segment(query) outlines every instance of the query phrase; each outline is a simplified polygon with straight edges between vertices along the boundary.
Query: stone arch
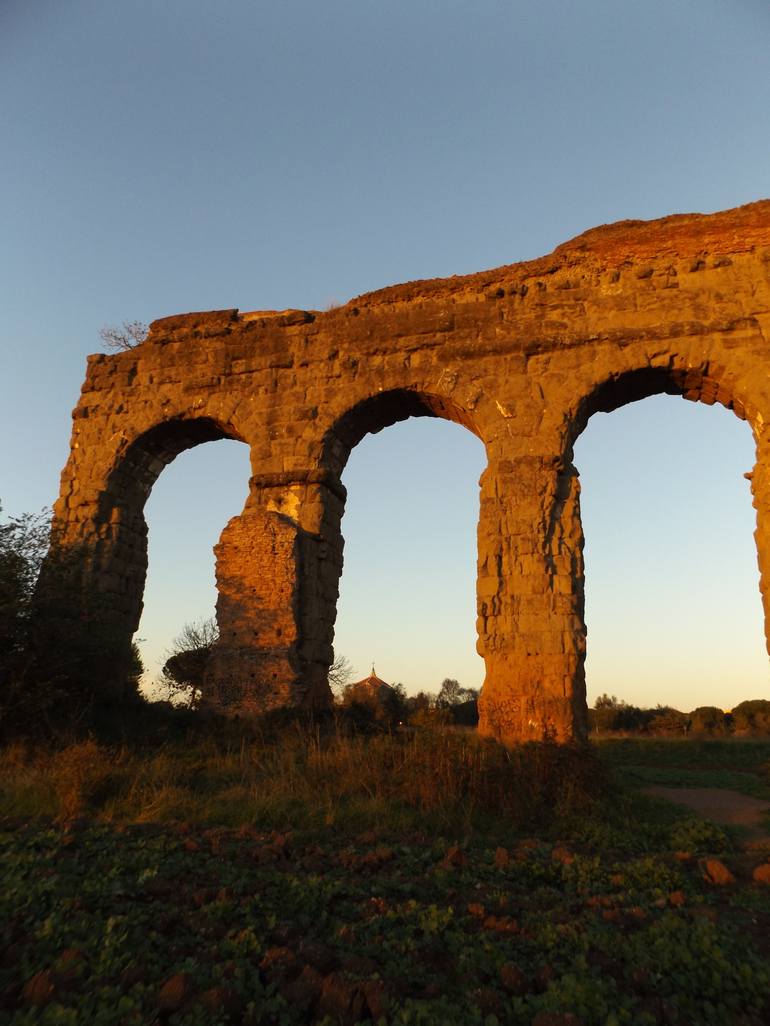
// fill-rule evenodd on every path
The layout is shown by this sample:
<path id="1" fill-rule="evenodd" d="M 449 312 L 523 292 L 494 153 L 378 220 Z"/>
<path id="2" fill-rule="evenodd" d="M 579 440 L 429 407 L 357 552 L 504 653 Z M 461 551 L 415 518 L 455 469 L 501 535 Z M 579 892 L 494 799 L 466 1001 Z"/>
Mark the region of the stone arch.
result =
<path id="1" fill-rule="evenodd" d="M 447 396 L 413 385 L 376 392 L 358 400 L 339 415 L 324 434 L 322 445 L 321 464 L 339 479 L 352 450 L 366 434 L 378 432 L 396 423 L 415 417 L 433 417 L 453 421 L 465 427 L 487 444 L 472 412 Z"/>
<path id="2" fill-rule="evenodd" d="M 231 425 L 223 423 L 210 416 L 190 417 L 181 416 L 162 421 L 141 432 L 116 455 L 108 475 L 107 484 L 102 500 L 104 506 L 123 505 L 134 513 L 141 512 L 155 482 L 164 468 L 183 452 L 204 443 L 228 438 L 244 442 L 242 435 Z"/>
<path id="3" fill-rule="evenodd" d="M 38 602 L 40 614 L 35 643 L 43 662 L 57 675 L 69 674 L 76 680 L 85 677 L 93 682 L 93 700 L 109 702 L 120 698 L 127 680 L 121 668 L 130 663 L 131 643 L 141 617 L 147 565 L 147 526 L 144 515 L 144 505 L 160 472 L 182 452 L 203 443 L 224 438 L 244 439 L 236 429 L 211 417 L 190 415 L 159 420 L 147 427 L 130 424 L 134 431 L 123 430 L 115 443 L 115 433 L 93 438 L 90 445 L 76 444 L 67 487 L 54 508 L 51 549 L 42 573 Z"/>
<path id="4" fill-rule="evenodd" d="M 509 462 L 498 461 L 488 492 L 500 496 L 497 537 L 502 539 L 498 563 L 480 583 L 480 611 L 487 621 L 487 675 L 480 703 L 480 731 L 493 737 L 586 737 L 584 568 L 579 475 L 573 464 L 573 445 L 594 412 L 606 412 L 651 395 L 667 393 L 706 403 L 720 402 L 752 425 L 759 454 L 766 400 L 753 389 L 750 376 L 731 373 L 729 359 L 700 358 L 691 351 L 680 356 L 673 347 L 652 363 L 647 342 L 640 342 L 587 361 L 578 353 L 566 351 L 557 362 L 550 354 L 535 357 L 530 366 L 542 398 L 533 418 L 543 415 L 534 452 L 518 450 Z M 762 572 L 762 590 L 768 624 L 770 580 L 764 567 L 770 567 L 770 531 L 761 527 L 770 517 L 770 474 L 765 472 L 759 484 L 759 468 L 765 465 L 759 457 L 752 482 L 758 514 L 757 541 Z M 520 404 L 518 417 L 527 417 L 527 406 Z"/>
<path id="5" fill-rule="evenodd" d="M 665 365 L 631 367 L 607 375 L 593 382 L 578 395 L 565 417 L 566 425 L 560 462 L 566 474 L 573 477 L 574 508 L 573 513 L 571 580 L 572 612 L 576 633 L 581 639 L 579 664 L 576 670 L 577 688 L 585 692 L 585 647 L 584 572 L 582 554 L 584 540 L 579 508 L 580 488 L 577 471 L 572 462 L 575 442 L 585 429 L 591 417 L 598 412 L 610 413 L 628 404 L 661 394 L 681 397 L 689 401 L 712 405 L 718 403 L 749 424 L 756 445 L 757 461 L 753 472 L 746 475 L 752 482 L 758 525 L 755 535 L 760 573 L 760 588 L 765 611 L 765 632 L 767 648 L 770 653 L 770 606 L 768 602 L 770 551 L 763 528 L 762 504 L 758 500 L 758 478 L 763 477 L 767 494 L 765 462 L 761 457 L 764 421 L 761 411 L 763 406 L 762 397 L 753 395 L 745 380 L 735 380 L 724 367 L 715 366 L 706 360 L 696 363 L 686 358 L 671 355 Z"/>
<path id="6" fill-rule="evenodd" d="M 717 403 L 732 411 L 741 419 L 748 421 L 757 440 L 757 426 L 761 421 L 758 406 L 739 384 L 730 378 L 723 368 L 713 368 L 706 359 L 699 365 L 688 365 L 687 361 L 673 358 L 667 366 L 645 366 L 624 370 L 607 376 L 592 384 L 567 412 L 567 427 L 563 457 L 571 462 L 573 444 L 585 428 L 591 416 L 598 412 L 608 413 L 628 404 L 659 394 L 667 394 L 710 405 Z"/>
<path id="7" fill-rule="evenodd" d="M 314 622 L 307 624 L 304 633 L 308 636 L 322 636 L 327 642 L 315 655 L 314 660 L 326 673 L 332 657 L 332 646 L 343 563 L 344 544 L 342 522 L 347 491 L 340 478 L 353 448 L 368 434 L 373 434 L 412 417 L 430 417 L 451 421 L 464 427 L 486 444 L 480 424 L 472 411 L 450 397 L 415 384 L 383 390 L 360 397 L 338 413 L 322 435 L 320 462 L 326 484 L 322 491 L 321 534 L 323 538 L 323 564 L 319 574 L 323 584 L 317 590 L 325 599 L 314 611 L 312 601 L 305 604 Z"/>
<path id="8" fill-rule="evenodd" d="M 99 526 L 91 560 L 92 589 L 103 602 L 102 618 L 111 620 L 111 629 L 125 645 L 129 645 L 141 618 L 148 561 L 148 528 L 144 512 L 145 504 L 161 472 L 181 453 L 205 443 L 228 438 L 244 442 L 242 435 L 230 425 L 208 416 L 171 418 L 140 432 L 114 456 L 104 487 L 98 498 L 97 522 Z M 248 498 L 249 482 L 244 480 L 244 502 Z"/>
<path id="9" fill-rule="evenodd" d="M 204 443 L 229 438 L 240 441 L 245 440 L 233 427 L 207 416 L 171 418 L 139 433 L 115 458 L 100 499 L 99 520 L 109 528 L 101 533 L 98 560 L 99 576 L 106 575 L 106 583 L 114 575 L 126 584 L 121 604 L 132 634 L 137 628 L 141 614 L 143 589 L 147 566 L 147 526 L 144 515 L 144 507 L 153 486 L 164 468 L 183 452 Z"/>

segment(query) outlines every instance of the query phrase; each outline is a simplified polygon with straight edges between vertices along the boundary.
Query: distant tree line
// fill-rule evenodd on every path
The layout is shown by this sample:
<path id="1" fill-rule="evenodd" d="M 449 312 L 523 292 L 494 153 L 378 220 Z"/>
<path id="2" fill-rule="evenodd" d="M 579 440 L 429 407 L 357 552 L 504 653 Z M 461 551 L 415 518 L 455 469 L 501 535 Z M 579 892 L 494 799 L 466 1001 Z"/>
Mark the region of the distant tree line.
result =
<path id="1" fill-rule="evenodd" d="M 478 722 L 478 689 L 464 687 L 454 678 L 444 678 L 437 693 L 422 691 L 409 696 L 403 684 L 369 686 L 366 682 L 350 683 L 352 669 L 344 657 L 336 657 L 331 669 L 329 678 L 335 701 L 335 707 L 341 717 L 357 728 L 386 729 L 440 725 L 475 726 Z"/>
<path id="2" fill-rule="evenodd" d="M 743 701 L 728 712 L 713 706 L 701 706 L 689 712 L 683 712 L 667 705 L 658 705 L 654 708 L 641 708 L 604 693 L 596 699 L 593 708 L 589 710 L 589 726 L 593 735 L 624 734 L 659 736 L 699 736 L 710 737 L 763 735 L 770 734 L 770 701 L 761 699 Z"/>

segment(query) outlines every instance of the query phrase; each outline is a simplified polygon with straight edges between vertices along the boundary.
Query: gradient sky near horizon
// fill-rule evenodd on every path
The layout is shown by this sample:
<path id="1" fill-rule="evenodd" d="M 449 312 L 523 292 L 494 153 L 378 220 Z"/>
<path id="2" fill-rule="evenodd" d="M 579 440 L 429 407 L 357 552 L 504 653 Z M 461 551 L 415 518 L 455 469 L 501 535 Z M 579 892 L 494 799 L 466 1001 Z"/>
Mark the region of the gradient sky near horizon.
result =
<path id="1" fill-rule="evenodd" d="M 99 327 L 197 309 L 322 308 L 390 283 L 473 271 L 538 256 L 589 227 L 621 219 L 723 209 L 770 195 L 770 7 L 765 0 L 508 0 L 324 0 L 224 0 L 217 4 L 196 0 L 0 0 L 0 336 L 2 340 L 0 498 L 5 514 L 37 509 L 55 500 L 87 354 L 100 349 Z M 605 691 L 642 704 L 721 705 L 769 694 L 747 472 L 753 464 L 752 432 L 728 410 L 656 397 L 592 419 L 574 449 L 581 476 L 586 549 L 589 699 Z M 421 419 L 397 425 L 359 443 L 346 468 L 345 556 L 336 644 L 363 677 L 373 661 L 385 679 L 436 691 L 446 675 L 478 687 L 484 668 L 475 651 L 475 530 L 483 450 L 477 439 L 453 423 Z M 245 445 L 220 441 L 184 453 L 163 472 L 148 502 L 150 568 L 139 635 L 150 674 L 185 621 L 212 615 L 214 601 L 212 544 L 245 499 L 249 471 Z"/>

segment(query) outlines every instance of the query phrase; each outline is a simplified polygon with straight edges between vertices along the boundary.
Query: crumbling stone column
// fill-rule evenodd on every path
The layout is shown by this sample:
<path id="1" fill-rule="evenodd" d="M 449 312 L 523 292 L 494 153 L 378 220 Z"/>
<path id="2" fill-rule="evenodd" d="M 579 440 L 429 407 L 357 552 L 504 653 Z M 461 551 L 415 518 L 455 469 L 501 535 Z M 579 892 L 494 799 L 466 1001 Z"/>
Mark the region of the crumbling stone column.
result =
<path id="1" fill-rule="evenodd" d="M 332 643 L 342 546 L 339 530 L 343 493 L 316 471 L 289 479 L 284 475 L 252 479 L 250 496 L 243 513 L 229 522 L 216 545 L 217 612 L 220 636 L 207 663 L 203 703 L 231 715 L 255 715 L 279 708 L 319 709 L 330 705 L 331 697 L 326 676 L 332 659 Z"/>
<path id="2" fill-rule="evenodd" d="M 574 466 L 562 467 L 557 459 L 525 458 L 492 462 L 483 474 L 479 531 L 478 648 L 486 663 L 486 676 L 480 699 L 480 733 L 507 742 L 552 738 L 559 741 L 583 740 L 586 733 L 584 668 L 585 630 L 583 615 L 583 539 L 579 511 L 579 481 Z"/>
<path id="3" fill-rule="evenodd" d="M 247 506 L 242 514 L 230 520 L 215 547 L 218 596 L 216 610 L 220 636 L 208 660 L 202 703 L 227 713 L 244 715 L 261 713 L 280 706 L 290 706 L 299 675 L 297 651 L 298 563 L 298 533 L 296 525 L 287 517 L 275 512 Z"/>

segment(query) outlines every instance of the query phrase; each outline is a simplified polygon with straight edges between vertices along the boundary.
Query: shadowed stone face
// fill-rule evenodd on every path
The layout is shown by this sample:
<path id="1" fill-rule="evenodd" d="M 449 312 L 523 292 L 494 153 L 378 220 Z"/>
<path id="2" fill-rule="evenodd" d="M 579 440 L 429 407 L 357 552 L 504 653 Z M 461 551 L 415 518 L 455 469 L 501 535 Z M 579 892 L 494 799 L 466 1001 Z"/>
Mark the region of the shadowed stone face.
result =
<path id="1" fill-rule="evenodd" d="M 209 703 L 234 714 L 252 714 L 283 706 L 325 706 L 343 545 L 341 526 L 346 494 L 340 477 L 352 449 L 364 435 L 414 415 L 458 421 L 482 440 L 488 456 L 481 487 L 478 533 L 478 649 L 487 666 L 480 706 L 480 732 L 511 742 L 530 738 L 581 739 L 585 736 L 583 569 L 578 476 L 571 462 L 573 445 L 591 415 L 662 391 L 705 403 L 719 402 L 752 424 L 758 457 L 752 477 L 763 602 L 770 615 L 770 343 L 770 200 L 718 214 L 676 216 L 653 222 L 625 222 L 591 230 L 541 259 L 464 277 L 411 283 L 369 294 L 327 313 L 222 311 L 186 314 L 154 322 L 148 340 L 130 352 L 92 356 L 74 420 L 72 446 L 54 516 L 59 552 L 78 551 L 79 580 L 90 614 L 129 641 L 140 620 L 146 563 L 144 503 L 160 471 L 185 448 L 228 436 L 250 445 L 252 474 L 245 510 L 226 526 L 216 548 L 220 639 L 206 665 Z"/>

